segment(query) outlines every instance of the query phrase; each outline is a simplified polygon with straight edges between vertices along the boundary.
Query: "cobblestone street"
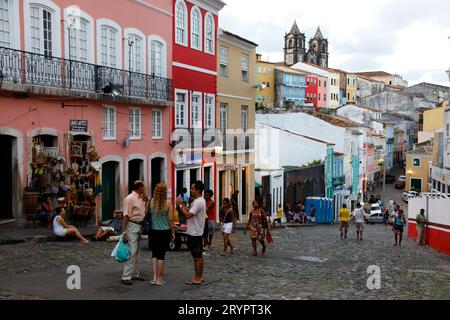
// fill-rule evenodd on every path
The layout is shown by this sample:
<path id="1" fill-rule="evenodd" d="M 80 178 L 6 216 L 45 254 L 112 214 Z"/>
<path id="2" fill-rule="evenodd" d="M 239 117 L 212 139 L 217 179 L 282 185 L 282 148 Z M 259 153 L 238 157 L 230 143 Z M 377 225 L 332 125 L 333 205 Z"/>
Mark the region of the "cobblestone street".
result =
<path id="1" fill-rule="evenodd" d="M 147 282 L 139 282 L 130 287 L 123 286 L 120 282 L 122 266 L 109 257 L 115 243 L 101 242 L 81 245 L 76 242 L 29 243 L 0 246 L 0 298 L 9 299 L 209 299 L 450 299 L 450 257 L 426 247 L 418 249 L 413 239 L 405 239 L 402 247 L 393 247 L 392 232 L 379 225 L 366 225 L 364 241 L 356 241 L 355 225 L 351 225 L 350 239 L 340 239 L 338 226 L 324 226 L 279 229 L 273 230 L 274 244 L 270 245 L 265 256 L 251 257 L 251 245 L 248 236 L 238 230 L 231 238 L 236 247 L 235 253 L 226 257 L 220 257 L 220 234 L 216 233 L 212 250 L 207 252 L 205 258 L 205 285 L 198 287 L 185 285 L 184 281 L 192 275 L 193 269 L 191 256 L 184 246 L 181 251 L 168 253 L 166 273 L 167 286 L 163 287 L 152 286 Z M 66 288 L 66 268 L 70 265 L 81 266 L 82 280 L 82 290 L 71 291 Z M 381 267 L 381 290 L 370 290 L 365 286 L 368 278 L 367 268 L 372 265 Z M 151 253 L 142 242 L 141 267 L 146 278 L 150 278 L 150 261 Z"/>

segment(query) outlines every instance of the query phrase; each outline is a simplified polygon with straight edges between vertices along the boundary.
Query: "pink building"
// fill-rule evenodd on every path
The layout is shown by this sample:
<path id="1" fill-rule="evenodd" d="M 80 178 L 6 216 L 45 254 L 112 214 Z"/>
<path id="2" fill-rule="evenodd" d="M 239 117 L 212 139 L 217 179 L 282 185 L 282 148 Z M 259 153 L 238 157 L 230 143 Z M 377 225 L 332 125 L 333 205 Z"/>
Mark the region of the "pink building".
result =
<path id="1" fill-rule="evenodd" d="M 170 1 L 158 0 L 126 1 L 89 0 L 5 0 L 0 2 L 3 19 L 0 25 L 0 76 L 3 80 L 0 99 L 2 114 L 0 122 L 0 139 L 3 153 L 7 155 L 0 163 L 0 167 L 7 176 L 0 193 L 0 219 L 14 218 L 23 221 L 35 211 L 37 196 L 47 192 L 53 193 L 53 199 L 65 195 L 69 208 L 69 215 L 75 220 L 86 215 L 98 221 L 110 219 L 114 210 L 122 208 L 122 201 L 133 181 L 141 178 L 146 184 L 148 194 L 161 181 L 171 182 L 169 137 L 171 128 L 170 108 L 173 104 L 172 73 L 172 5 Z"/>
<path id="2" fill-rule="evenodd" d="M 319 109 L 322 108 L 326 108 L 327 106 L 327 83 L 328 79 L 326 77 L 318 76 L 317 75 L 318 81 L 318 89 L 317 102 L 317 106 Z"/>

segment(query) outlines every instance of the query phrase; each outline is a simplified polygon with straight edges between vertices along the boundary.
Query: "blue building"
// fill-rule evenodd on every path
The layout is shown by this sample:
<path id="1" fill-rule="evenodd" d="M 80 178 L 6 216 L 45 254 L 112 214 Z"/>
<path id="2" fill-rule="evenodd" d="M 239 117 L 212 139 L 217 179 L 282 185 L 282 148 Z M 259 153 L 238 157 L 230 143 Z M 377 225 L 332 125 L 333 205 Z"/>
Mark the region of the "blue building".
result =
<path id="1" fill-rule="evenodd" d="M 306 73 L 302 72 L 298 70 L 282 66 L 277 66 L 275 69 L 275 106 L 279 108 L 284 108 L 289 109 L 297 107 L 305 107 L 306 93 Z"/>
<path id="2" fill-rule="evenodd" d="M 335 192 L 339 190 L 342 190 L 342 188 L 345 183 L 344 162 L 344 154 L 335 152 L 333 156 L 333 176 L 332 185 Z"/>

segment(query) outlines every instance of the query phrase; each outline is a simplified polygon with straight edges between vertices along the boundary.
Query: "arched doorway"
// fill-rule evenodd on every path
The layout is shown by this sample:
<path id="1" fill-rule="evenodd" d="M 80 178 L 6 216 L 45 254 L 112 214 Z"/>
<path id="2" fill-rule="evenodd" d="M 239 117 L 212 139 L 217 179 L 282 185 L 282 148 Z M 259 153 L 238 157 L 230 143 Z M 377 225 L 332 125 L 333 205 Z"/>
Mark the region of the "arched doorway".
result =
<path id="1" fill-rule="evenodd" d="M 5 219 L 9 219 L 13 218 L 13 191 L 14 187 L 13 183 L 13 149 L 16 142 L 16 138 L 6 135 L 0 135 L 0 148 L 2 155 L 0 158 L 0 169 L 2 173 L 2 183 L 0 183 L 0 220 Z M 14 180 L 18 180 L 16 176 Z"/>
<path id="2" fill-rule="evenodd" d="M 164 162 L 165 162 L 164 158 L 160 157 L 156 157 L 151 160 L 151 178 L 150 187 L 151 187 L 150 191 L 153 195 L 153 192 L 157 184 L 164 182 Z"/>
<path id="3" fill-rule="evenodd" d="M 115 161 L 110 161 L 102 164 L 102 221 L 108 220 L 113 218 L 114 210 L 118 209 L 117 204 L 118 206 L 120 194 L 120 178 L 119 163 Z"/>
<path id="4" fill-rule="evenodd" d="M 140 159 L 133 159 L 135 160 L 130 160 L 128 163 L 128 192 L 130 193 L 132 192 L 132 188 L 135 181 L 140 180 L 145 182 L 144 175 L 144 161 Z"/>

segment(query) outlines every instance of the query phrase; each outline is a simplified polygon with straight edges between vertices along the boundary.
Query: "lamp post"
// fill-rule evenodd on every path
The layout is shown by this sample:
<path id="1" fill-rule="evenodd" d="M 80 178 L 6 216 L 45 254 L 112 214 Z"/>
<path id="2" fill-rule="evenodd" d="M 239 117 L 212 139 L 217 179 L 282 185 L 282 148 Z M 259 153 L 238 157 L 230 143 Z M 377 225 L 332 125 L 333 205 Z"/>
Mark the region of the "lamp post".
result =
<path id="1" fill-rule="evenodd" d="M 380 168 L 382 165 L 383 169 L 382 182 L 383 183 L 382 194 L 382 202 L 384 206 L 385 200 L 385 195 L 386 183 L 386 179 L 385 177 L 386 173 L 385 158 L 381 158 L 383 159 L 380 159 L 379 164 Z"/>
<path id="2" fill-rule="evenodd" d="M 134 42 L 132 38 L 126 38 L 129 48 L 129 84 L 129 94 L 131 97 L 131 88 L 132 82 L 131 78 L 132 66 L 132 48 L 134 44 Z"/>
<path id="3" fill-rule="evenodd" d="M 69 66 L 69 89 L 73 88 L 72 87 L 72 64 L 71 45 L 71 32 L 74 28 L 76 22 L 74 18 L 72 17 L 68 17 L 71 18 L 72 18 L 72 20 L 68 22 L 69 21 L 63 20 L 65 21 L 67 25 L 68 35 L 68 40 Z"/>

